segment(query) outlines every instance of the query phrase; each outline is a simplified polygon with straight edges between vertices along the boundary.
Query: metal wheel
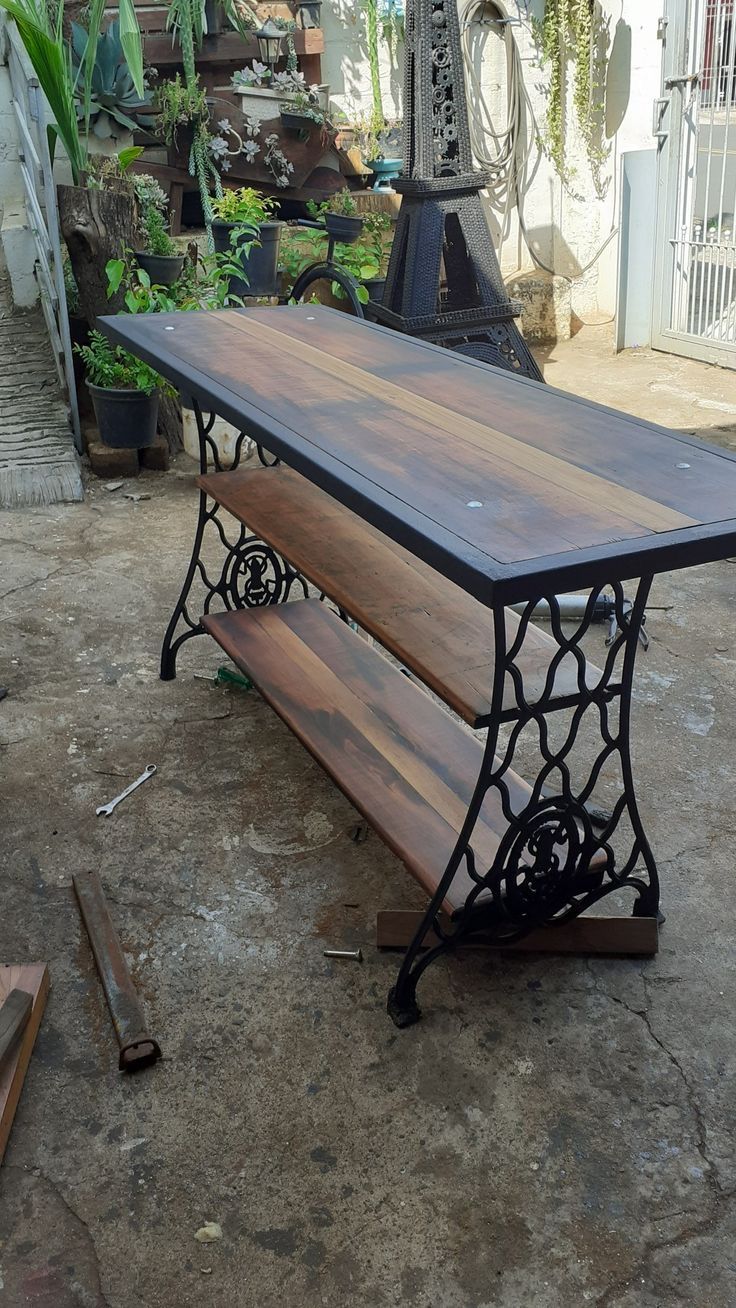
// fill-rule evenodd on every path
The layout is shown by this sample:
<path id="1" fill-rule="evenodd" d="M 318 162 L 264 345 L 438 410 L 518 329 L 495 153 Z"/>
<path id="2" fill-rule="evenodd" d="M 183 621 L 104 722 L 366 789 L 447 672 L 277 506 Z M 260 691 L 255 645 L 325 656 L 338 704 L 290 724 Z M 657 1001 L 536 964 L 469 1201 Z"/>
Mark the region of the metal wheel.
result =
<path id="1" fill-rule="evenodd" d="M 326 281 L 330 283 L 337 282 L 344 292 L 351 306 L 352 311 L 359 319 L 364 317 L 363 307 L 358 297 L 358 283 L 349 273 L 338 264 L 328 263 L 318 263 L 309 266 L 300 275 L 294 284 L 290 298 L 298 303 L 302 303 L 309 298 L 307 293 L 317 282 Z"/>

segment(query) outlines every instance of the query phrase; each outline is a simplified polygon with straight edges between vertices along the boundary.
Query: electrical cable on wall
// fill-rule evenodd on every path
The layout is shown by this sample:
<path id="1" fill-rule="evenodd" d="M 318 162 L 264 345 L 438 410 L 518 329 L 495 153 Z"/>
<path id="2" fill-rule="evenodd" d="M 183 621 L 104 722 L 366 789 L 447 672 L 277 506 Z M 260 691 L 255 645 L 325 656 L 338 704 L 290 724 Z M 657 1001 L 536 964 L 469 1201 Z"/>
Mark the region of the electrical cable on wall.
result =
<path id="1" fill-rule="evenodd" d="M 481 167 L 492 176 L 487 188 L 492 207 L 501 217 L 501 242 L 507 239 L 511 226 L 512 212 L 516 209 L 520 229 L 532 259 L 537 266 L 552 275 L 573 283 L 593 267 L 618 232 L 616 224 L 595 255 L 573 276 L 559 272 L 545 263 L 534 250 L 525 223 L 523 209 L 524 199 L 532 179 L 528 172 L 530 161 L 537 160 L 538 127 L 532 103 L 525 86 L 522 62 L 510 18 L 498 0 L 460 0 L 460 14 L 464 59 L 470 94 L 468 100 L 472 150 Z M 491 26 L 501 28 L 505 54 L 508 119 L 503 128 L 497 129 L 486 101 L 477 67 L 482 59 L 483 47 L 478 41 L 478 33 Z"/>

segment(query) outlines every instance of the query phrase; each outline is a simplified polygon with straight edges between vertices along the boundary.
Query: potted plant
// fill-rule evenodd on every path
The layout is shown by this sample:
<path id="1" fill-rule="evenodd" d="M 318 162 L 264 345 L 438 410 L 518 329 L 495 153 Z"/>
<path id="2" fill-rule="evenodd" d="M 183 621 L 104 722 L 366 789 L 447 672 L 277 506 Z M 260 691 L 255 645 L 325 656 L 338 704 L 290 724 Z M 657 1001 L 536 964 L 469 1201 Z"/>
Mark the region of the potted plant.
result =
<path id="1" fill-rule="evenodd" d="M 144 212 L 142 225 L 145 236 L 145 251 L 135 251 L 135 257 L 140 267 L 147 272 L 153 284 L 163 286 L 172 286 L 181 275 L 185 256 L 179 253 L 176 246 L 169 233 L 163 214 L 155 206 L 150 206 Z"/>
<path id="2" fill-rule="evenodd" d="M 88 345 L 74 347 L 84 363 L 87 387 L 91 395 L 101 440 L 106 445 L 117 448 L 145 448 L 153 444 L 156 434 L 160 390 L 163 384 L 161 377 L 147 364 L 120 347 L 114 346 L 100 331 L 94 330 L 90 332 Z"/>
<path id="3" fill-rule="evenodd" d="M 296 92 L 288 102 L 282 102 L 280 109 L 280 115 L 282 124 L 286 130 L 294 132 L 301 136 L 307 134 L 313 124 L 322 127 L 327 119 L 315 86 Z"/>
<path id="4" fill-rule="evenodd" d="M 385 271 L 388 259 L 388 251 L 385 239 L 393 224 L 389 215 L 383 212 L 369 212 L 364 215 L 364 233 L 370 256 L 366 263 L 373 263 L 375 271 L 361 277 L 362 282 L 368 292 L 371 301 L 378 302 L 382 301 L 386 277 Z"/>
<path id="5" fill-rule="evenodd" d="M 308 88 L 303 73 L 295 69 L 274 73 L 264 63 L 255 60 L 232 75 L 232 89 L 242 98 L 242 112 L 259 123 L 273 118 L 275 110 L 283 107 L 287 112 L 292 108 L 296 98 L 307 93 L 315 98 L 316 106 L 324 115 L 328 104 L 329 86 L 325 83 Z"/>
<path id="6" fill-rule="evenodd" d="M 214 217 L 212 226 L 215 251 L 219 254 L 229 254 L 233 263 L 238 264 L 242 270 L 242 278 L 230 276 L 230 287 L 233 294 L 240 296 L 275 296 L 277 289 L 278 257 L 282 223 L 273 217 L 276 207 L 275 201 L 253 188 L 244 187 L 236 190 L 227 190 L 221 197 L 211 200 Z"/>
<path id="7" fill-rule="evenodd" d="M 363 219 L 358 213 L 357 206 L 351 192 L 346 188 L 329 197 L 326 206 L 322 213 L 328 235 L 345 244 L 349 244 L 357 240 L 361 233 L 363 225 Z"/>

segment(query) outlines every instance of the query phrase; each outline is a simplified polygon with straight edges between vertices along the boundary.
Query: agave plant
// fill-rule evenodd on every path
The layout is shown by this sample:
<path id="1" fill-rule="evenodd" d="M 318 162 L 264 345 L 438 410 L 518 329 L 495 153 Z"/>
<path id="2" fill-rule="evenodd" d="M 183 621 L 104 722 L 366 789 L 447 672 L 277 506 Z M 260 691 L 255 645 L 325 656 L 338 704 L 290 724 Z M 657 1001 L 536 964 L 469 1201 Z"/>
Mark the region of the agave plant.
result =
<path id="1" fill-rule="evenodd" d="M 76 107 L 78 122 L 83 122 L 88 114 L 89 129 L 101 140 L 121 135 L 115 129 L 115 123 L 127 132 L 154 125 L 155 116 L 139 112 L 152 107 L 152 94 L 146 89 L 142 97 L 138 94 L 125 58 L 120 35 L 119 21 L 115 19 L 99 37 L 89 86 L 84 59 L 90 33 L 75 21 L 71 25 L 71 42 L 72 60 L 76 75 Z"/>
<path id="2" fill-rule="evenodd" d="M 92 79 L 105 4 L 105 0 L 90 0 L 88 29 L 80 67 L 84 74 L 85 84 L 82 96 L 83 113 L 81 123 L 77 113 L 77 75 L 74 70 L 70 47 L 64 38 L 63 27 L 64 6 L 51 0 L 0 0 L 0 7 L 14 19 L 27 54 L 50 106 L 54 121 L 49 126 L 49 141 L 52 155 L 57 136 L 62 141 L 70 162 L 74 183 L 78 184 L 87 166 Z M 137 93 L 141 98 L 145 95 L 141 37 L 133 0 L 119 0 L 120 42 Z"/>

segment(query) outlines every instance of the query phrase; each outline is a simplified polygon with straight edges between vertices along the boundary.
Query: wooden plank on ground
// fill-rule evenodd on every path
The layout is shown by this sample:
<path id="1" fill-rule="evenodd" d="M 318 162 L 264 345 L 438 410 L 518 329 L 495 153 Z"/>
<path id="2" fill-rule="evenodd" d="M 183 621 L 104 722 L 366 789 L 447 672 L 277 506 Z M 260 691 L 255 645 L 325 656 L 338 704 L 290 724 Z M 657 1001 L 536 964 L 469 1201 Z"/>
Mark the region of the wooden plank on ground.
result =
<path id="1" fill-rule="evenodd" d="M 658 951 L 658 923 L 655 917 L 607 917 L 581 916 L 559 926 L 543 927 L 508 945 L 477 937 L 467 943 L 467 948 L 501 949 L 507 952 L 535 952 L 628 955 L 652 955 Z M 377 913 L 377 930 L 376 943 L 379 948 L 406 948 L 411 943 L 423 917 L 423 912 L 412 910 L 384 910 Z M 439 942 L 433 931 L 425 936 L 424 947 L 432 947 Z"/>
<path id="2" fill-rule="evenodd" d="M 23 965 L 0 965 L 0 1005 L 14 989 L 24 991 L 32 995 L 32 1010 L 15 1053 L 10 1055 L 0 1073 L 0 1163 L 4 1154 L 28 1066 L 45 1007 L 49 989 L 49 975 L 46 963 Z"/>
<path id="3" fill-rule="evenodd" d="M 13 1051 L 30 1016 L 33 1002 L 32 994 L 18 988 L 11 990 L 4 1002 L 0 1006 L 0 1071 Z"/>

